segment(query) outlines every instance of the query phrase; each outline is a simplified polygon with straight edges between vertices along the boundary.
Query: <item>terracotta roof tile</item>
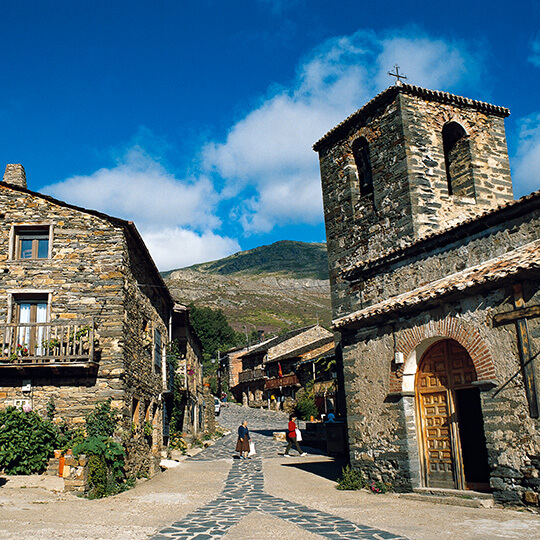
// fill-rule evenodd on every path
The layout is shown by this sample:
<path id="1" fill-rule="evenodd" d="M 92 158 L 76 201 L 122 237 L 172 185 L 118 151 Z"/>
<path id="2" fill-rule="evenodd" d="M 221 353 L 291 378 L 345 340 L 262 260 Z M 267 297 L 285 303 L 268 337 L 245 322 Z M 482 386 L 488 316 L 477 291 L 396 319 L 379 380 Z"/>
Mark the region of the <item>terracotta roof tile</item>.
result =
<path id="1" fill-rule="evenodd" d="M 340 318 L 333 321 L 333 328 L 338 329 L 358 321 L 368 319 L 374 316 L 392 312 L 404 308 L 419 305 L 427 301 L 452 292 L 462 291 L 473 286 L 496 281 L 526 270 L 540 269 L 540 240 L 536 240 L 498 257 L 435 281 L 413 290 L 393 297 Z"/>

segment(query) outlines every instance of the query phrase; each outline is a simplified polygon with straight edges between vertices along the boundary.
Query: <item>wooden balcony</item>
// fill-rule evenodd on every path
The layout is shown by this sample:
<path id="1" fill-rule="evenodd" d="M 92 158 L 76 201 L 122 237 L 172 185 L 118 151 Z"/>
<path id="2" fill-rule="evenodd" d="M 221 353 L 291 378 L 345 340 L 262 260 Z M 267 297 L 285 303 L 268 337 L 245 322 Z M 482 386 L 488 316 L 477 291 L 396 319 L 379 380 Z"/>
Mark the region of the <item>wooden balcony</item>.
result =
<path id="1" fill-rule="evenodd" d="M 292 387 L 290 386 L 301 387 L 298 377 L 294 374 L 290 375 L 286 375 L 282 377 L 278 377 L 267 380 L 265 386 L 265 390 L 273 389 L 279 387 Z"/>
<path id="2" fill-rule="evenodd" d="M 259 368 L 252 370 L 247 370 L 239 373 L 239 383 L 244 382 L 267 378 L 265 370 Z"/>
<path id="3" fill-rule="evenodd" d="M 73 320 L 68 322 L 24 323 L 17 323 L 0 325 L 0 371 L 33 372 L 43 370 L 62 370 L 66 368 L 89 370 L 97 369 L 98 360 L 96 356 L 94 322 L 90 320 Z"/>

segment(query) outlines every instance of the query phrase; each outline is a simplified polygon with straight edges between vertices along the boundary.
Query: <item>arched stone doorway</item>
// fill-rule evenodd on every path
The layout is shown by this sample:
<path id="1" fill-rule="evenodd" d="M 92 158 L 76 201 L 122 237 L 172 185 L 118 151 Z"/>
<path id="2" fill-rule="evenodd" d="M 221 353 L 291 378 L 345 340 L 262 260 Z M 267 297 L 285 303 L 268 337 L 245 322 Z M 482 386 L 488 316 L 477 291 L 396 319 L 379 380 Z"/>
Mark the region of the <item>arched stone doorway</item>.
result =
<path id="1" fill-rule="evenodd" d="M 484 490 L 489 490 L 489 471 L 479 390 L 474 384 L 477 379 L 475 367 L 466 349 L 454 340 L 445 338 L 429 347 L 420 360 L 416 376 L 415 387 L 421 462 L 423 466 L 423 479 L 425 487 Z"/>

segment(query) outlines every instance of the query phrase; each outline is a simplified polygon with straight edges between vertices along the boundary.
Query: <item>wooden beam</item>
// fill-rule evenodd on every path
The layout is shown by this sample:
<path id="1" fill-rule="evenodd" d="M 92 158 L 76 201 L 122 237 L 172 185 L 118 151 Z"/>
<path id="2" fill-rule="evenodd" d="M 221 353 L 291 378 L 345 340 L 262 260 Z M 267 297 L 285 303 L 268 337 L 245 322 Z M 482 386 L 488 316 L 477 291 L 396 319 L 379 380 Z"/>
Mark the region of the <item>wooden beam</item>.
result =
<path id="1" fill-rule="evenodd" d="M 527 319 L 531 318 L 540 317 L 540 306 L 532 306 L 530 307 L 522 308 L 511 311 L 498 314 L 493 317 L 493 326 L 497 326 L 504 325 L 509 323 L 514 322 L 518 319 Z"/>

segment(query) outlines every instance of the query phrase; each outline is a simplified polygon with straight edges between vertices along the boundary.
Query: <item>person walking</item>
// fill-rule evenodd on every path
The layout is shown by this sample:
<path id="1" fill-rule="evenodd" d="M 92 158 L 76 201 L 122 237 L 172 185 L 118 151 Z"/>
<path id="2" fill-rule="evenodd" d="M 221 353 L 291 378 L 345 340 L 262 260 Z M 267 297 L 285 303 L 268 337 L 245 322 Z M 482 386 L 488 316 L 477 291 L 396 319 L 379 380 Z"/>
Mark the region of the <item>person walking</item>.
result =
<path id="1" fill-rule="evenodd" d="M 297 435 L 297 426 L 295 422 L 296 418 L 292 413 L 289 417 L 287 439 L 288 444 L 285 451 L 284 456 L 290 457 L 289 451 L 294 443 L 297 450 L 301 457 L 307 454 L 303 452 L 299 445 Z"/>
<path id="2" fill-rule="evenodd" d="M 236 446 L 236 451 L 239 452 L 240 459 L 251 459 L 248 455 L 250 448 L 250 438 L 249 431 L 247 427 L 247 420 L 244 420 L 242 424 L 238 427 L 238 438 Z"/>

